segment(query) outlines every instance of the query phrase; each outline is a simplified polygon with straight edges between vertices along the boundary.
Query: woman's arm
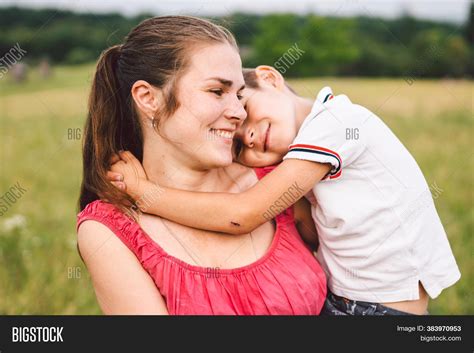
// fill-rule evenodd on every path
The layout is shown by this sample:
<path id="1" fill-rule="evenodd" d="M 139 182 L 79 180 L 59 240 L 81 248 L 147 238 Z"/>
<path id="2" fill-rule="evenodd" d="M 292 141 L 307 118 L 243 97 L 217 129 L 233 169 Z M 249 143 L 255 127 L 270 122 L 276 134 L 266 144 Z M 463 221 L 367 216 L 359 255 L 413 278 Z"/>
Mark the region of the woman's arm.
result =
<path id="1" fill-rule="evenodd" d="M 81 255 L 90 273 L 98 302 L 104 314 L 137 315 L 152 314 L 165 316 L 168 312 L 163 298 L 156 287 L 153 281 L 130 250 L 104 225 L 96 221 L 86 220 L 80 226 L 78 232 L 78 243 Z"/>
<path id="2" fill-rule="evenodd" d="M 120 156 L 121 160 L 112 166 L 109 178 L 112 179 L 119 174 L 123 175 L 127 193 L 133 197 L 142 211 L 160 216 L 181 224 L 197 228 L 233 234 L 244 234 L 253 230 L 295 203 L 329 172 L 331 165 L 295 159 L 287 159 L 253 186 L 242 193 L 218 193 L 196 192 L 167 188 L 157 185 L 138 176 L 144 175 L 142 164 L 129 152 L 122 152 Z"/>

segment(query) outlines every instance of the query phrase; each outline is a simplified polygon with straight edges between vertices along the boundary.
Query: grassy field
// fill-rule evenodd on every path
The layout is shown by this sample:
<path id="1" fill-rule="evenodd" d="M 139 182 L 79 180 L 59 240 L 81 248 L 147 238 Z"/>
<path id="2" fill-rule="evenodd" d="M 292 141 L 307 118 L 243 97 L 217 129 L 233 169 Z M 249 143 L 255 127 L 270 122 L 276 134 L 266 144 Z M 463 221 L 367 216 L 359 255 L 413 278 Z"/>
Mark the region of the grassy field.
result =
<path id="1" fill-rule="evenodd" d="M 76 251 L 75 219 L 77 211 L 76 205 L 81 178 L 80 136 L 75 132 L 83 127 L 87 98 L 93 66 L 55 67 L 53 78 L 43 81 L 32 71 L 28 83 L 14 84 L 6 77 L 0 79 L 0 169 L 0 197 L 17 184 L 26 190 L 6 211 L 1 209 L 0 224 L 0 314 L 100 314 L 89 276 Z M 410 85 L 402 79 L 318 78 L 290 81 L 300 95 L 313 96 L 322 85 L 330 84 L 336 93 L 345 93 L 355 102 L 364 105 L 382 117 L 412 153 L 420 165 L 429 184 L 438 186 L 439 196 L 435 201 L 462 273 L 462 279 L 454 286 L 444 291 L 440 297 L 432 302 L 429 311 L 434 314 L 474 314 L 473 222 L 474 218 L 473 198 L 474 154 L 472 147 L 473 135 L 473 81 L 419 80 Z"/>

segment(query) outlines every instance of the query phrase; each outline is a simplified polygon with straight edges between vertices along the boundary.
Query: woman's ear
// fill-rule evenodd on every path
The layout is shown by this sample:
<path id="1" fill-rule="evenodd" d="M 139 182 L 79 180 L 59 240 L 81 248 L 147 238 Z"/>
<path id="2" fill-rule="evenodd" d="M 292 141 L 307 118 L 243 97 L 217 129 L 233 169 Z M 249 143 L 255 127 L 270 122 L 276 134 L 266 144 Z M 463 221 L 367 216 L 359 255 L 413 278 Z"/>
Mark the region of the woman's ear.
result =
<path id="1" fill-rule="evenodd" d="M 255 68 L 255 72 L 260 85 L 264 86 L 266 85 L 270 85 L 280 90 L 282 90 L 285 86 L 285 81 L 282 75 L 274 68 L 270 66 L 265 65 L 261 65 Z"/>
<path id="2" fill-rule="evenodd" d="M 149 118 L 153 118 L 160 106 L 161 100 L 161 91 L 157 88 L 153 86 L 146 81 L 142 80 L 137 80 L 132 86 L 131 91 L 131 95 L 134 101 L 136 107 L 145 117 Z"/>

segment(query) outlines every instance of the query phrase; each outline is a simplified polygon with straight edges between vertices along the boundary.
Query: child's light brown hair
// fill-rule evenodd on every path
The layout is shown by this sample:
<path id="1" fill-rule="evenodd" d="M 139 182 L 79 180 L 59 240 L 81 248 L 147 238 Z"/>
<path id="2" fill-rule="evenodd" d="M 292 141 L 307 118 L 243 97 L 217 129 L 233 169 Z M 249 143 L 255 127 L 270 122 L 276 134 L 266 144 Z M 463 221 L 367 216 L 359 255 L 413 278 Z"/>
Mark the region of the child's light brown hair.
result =
<path id="1" fill-rule="evenodd" d="M 259 89 L 260 87 L 258 82 L 258 78 L 256 72 L 254 68 L 244 68 L 243 71 L 243 75 L 246 86 L 247 87 L 254 89 Z M 297 94 L 295 91 L 285 80 L 285 84 L 286 86 L 292 93 Z"/>

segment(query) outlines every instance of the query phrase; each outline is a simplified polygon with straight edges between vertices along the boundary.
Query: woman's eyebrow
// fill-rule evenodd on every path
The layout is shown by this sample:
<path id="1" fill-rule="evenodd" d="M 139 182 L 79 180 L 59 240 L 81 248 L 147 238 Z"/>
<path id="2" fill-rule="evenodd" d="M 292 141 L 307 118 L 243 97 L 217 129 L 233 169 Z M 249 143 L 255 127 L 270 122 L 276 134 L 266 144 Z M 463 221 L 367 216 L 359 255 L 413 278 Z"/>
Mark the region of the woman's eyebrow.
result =
<path id="1" fill-rule="evenodd" d="M 214 80 L 219 82 L 225 86 L 230 87 L 233 85 L 233 81 L 226 79 L 218 77 L 212 77 L 207 79 L 208 80 Z M 243 84 L 239 89 L 239 91 L 245 88 L 245 84 Z"/>

